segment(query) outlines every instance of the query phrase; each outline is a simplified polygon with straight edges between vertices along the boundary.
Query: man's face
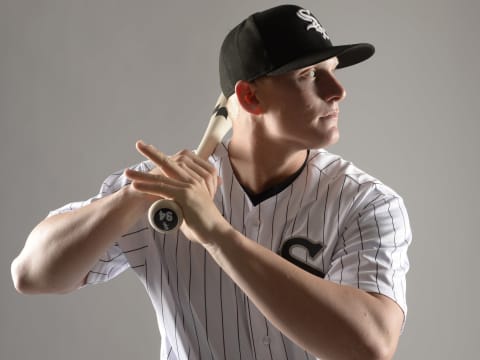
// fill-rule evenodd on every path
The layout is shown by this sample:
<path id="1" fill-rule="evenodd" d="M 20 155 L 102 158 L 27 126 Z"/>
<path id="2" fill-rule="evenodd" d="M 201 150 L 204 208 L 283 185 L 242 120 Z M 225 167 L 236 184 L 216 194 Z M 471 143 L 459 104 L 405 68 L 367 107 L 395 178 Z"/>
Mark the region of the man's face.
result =
<path id="1" fill-rule="evenodd" d="M 334 73 L 339 61 L 336 57 L 314 65 L 280 75 L 264 77 L 256 81 L 257 89 L 256 95 L 263 105 L 265 126 L 269 128 L 269 132 L 277 139 L 283 143 L 288 142 L 301 148 L 321 148 L 336 143 L 339 137 L 339 133 L 337 125 L 339 110 L 338 104 L 346 95 L 345 90 L 337 80 Z"/>

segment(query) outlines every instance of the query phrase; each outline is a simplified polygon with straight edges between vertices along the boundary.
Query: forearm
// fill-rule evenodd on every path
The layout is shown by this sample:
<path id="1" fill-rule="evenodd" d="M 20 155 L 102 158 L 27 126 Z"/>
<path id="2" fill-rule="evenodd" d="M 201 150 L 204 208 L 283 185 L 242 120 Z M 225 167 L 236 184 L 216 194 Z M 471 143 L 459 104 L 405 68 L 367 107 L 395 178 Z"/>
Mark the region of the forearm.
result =
<path id="1" fill-rule="evenodd" d="M 397 336 L 389 333 L 388 328 L 383 322 L 384 316 L 380 300 L 370 294 L 351 287 L 339 285 L 322 279 L 308 273 L 254 242 L 247 239 L 237 232 L 230 231 L 222 236 L 222 241 L 207 247 L 215 260 L 256 305 L 263 314 L 280 330 L 292 340 L 313 354 L 326 359 L 381 359 L 391 357 L 396 346 Z"/>
<path id="2" fill-rule="evenodd" d="M 80 285 L 88 272 L 108 247 L 135 223 L 145 212 L 148 206 L 144 196 L 134 192 L 128 186 L 117 192 L 72 212 L 56 215 L 46 219 L 36 226 L 29 236 L 22 251 L 12 264 L 12 275 L 17 290 L 24 293 L 51 293 L 66 292 L 74 289 Z"/>

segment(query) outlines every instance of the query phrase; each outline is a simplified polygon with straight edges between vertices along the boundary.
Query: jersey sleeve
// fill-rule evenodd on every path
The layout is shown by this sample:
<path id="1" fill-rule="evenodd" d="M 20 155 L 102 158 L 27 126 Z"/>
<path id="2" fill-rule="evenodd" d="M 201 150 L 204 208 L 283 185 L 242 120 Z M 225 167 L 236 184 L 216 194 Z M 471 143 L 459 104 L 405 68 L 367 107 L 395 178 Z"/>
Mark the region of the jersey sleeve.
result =
<path id="1" fill-rule="evenodd" d="M 129 262 L 119 243 L 120 238 L 109 247 L 92 268 L 88 274 L 86 284 L 95 284 L 105 282 L 114 278 L 130 267 Z M 83 201 L 72 202 L 50 212 L 48 217 L 64 213 L 72 212 L 100 199 L 116 192 L 131 182 L 124 175 L 124 170 L 109 175 L 102 184 L 97 195 L 87 200 Z M 146 172 L 151 170 L 154 166 L 150 161 L 146 161 L 130 167 L 132 169 Z M 134 228 L 136 228 L 140 225 L 135 225 Z"/>
<path id="2" fill-rule="evenodd" d="M 332 264 L 325 278 L 340 284 L 350 285 L 369 292 L 381 294 L 393 299 L 401 308 L 406 316 L 407 311 L 406 294 L 406 274 L 409 269 L 409 261 L 407 255 L 407 251 L 412 239 L 412 235 L 407 212 L 403 200 L 397 195 L 388 191 L 383 191 L 377 183 L 374 189 L 352 208 L 349 220 L 339 238 L 338 243 L 333 255 Z"/>

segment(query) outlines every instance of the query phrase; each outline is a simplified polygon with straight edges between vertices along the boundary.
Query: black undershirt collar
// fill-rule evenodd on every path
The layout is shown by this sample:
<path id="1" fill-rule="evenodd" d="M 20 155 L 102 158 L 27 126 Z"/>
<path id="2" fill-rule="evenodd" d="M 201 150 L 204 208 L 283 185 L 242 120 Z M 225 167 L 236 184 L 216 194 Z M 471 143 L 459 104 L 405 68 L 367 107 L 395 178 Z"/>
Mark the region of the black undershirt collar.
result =
<path id="1" fill-rule="evenodd" d="M 246 188 L 242 186 L 245 192 L 248 196 L 253 205 L 256 206 L 265 200 L 278 194 L 290 185 L 291 185 L 296 178 L 301 174 L 307 163 L 309 158 L 310 150 L 308 150 L 307 155 L 304 162 L 300 168 L 296 172 L 279 184 L 276 185 L 257 194 L 253 193 Z"/>

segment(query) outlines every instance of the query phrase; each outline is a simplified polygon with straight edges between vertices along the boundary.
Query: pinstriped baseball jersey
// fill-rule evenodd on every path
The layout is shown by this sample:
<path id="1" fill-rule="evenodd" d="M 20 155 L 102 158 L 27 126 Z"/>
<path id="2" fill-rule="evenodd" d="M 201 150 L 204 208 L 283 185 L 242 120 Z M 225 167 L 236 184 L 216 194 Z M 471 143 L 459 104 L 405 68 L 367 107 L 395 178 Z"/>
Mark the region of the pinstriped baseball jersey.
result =
<path id="1" fill-rule="evenodd" d="M 411 238 L 408 216 L 401 197 L 388 187 L 341 158 L 324 150 L 311 150 L 302 169 L 285 183 L 259 196 L 249 196 L 235 177 L 230 164 L 227 151 L 229 138 L 227 137 L 210 158 L 223 180 L 215 196 L 215 203 L 225 218 L 241 233 L 307 271 L 328 280 L 390 297 L 406 312 L 405 277 L 409 267 L 407 251 Z M 145 217 L 111 247 L 89 273 L 87 283 L 99 283 L 109 280 L 128 268 L 132 268 L 144 285 L 154 305 L 161 336 L 161 359 L 276 359 L 303 360 L 316 358 L 292 342 L 272 325 L 245 295 L 216 264 L 202 247 L 185 239 L 180 232 L 165 235 L 154 232 Z M 72 203 L 51 213 L 69 211 L 116 191 L 128 183 L 122 172 L 112 175 L 103 183 L 99 195 L 85 202 Z M 149 171 L 154 166 L 149 162 L 144 162 L 134 167 L 142 171 Z M 298 299 L 298 306 L 302 306 L 302 299 Z"/>

